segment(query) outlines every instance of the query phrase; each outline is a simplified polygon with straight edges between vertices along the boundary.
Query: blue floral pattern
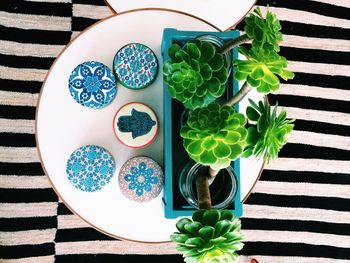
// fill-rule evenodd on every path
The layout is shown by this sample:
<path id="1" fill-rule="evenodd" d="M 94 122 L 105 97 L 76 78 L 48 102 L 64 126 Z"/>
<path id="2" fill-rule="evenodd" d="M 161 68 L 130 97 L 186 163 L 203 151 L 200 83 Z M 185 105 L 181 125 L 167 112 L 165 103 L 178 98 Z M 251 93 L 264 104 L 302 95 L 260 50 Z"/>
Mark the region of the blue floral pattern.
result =
<path id="1" fill-rule="evenodd" d="M 125 196 L 132 200 L 139 202 L 143 202 L 148 201 L 158 196 L 162 189 L 164 181 L 164 176 L 161 167 L 153 160 L 147 157 L 134 157 L 127 161 L 122 167 L 120 171 L 119 178 L 119 185 L 122 192 Z"/>
<path id="2" fill-rule="evenodd" d="M 139 167 L 132 166 L 129 173 L 125 176 L 124 177 L 124 178 L 129 184 L 128 188 L 131 190 L 136 190 L 136 194 L 139 196 L 143 195 L 144 191 L 149 192 L 152 190 L 152 185 L 156 184 L 158 183 L 158 179 L 157 177 L 152 174 L 154 174 L 154 170 L 152 168 L 148 168 L 146 164 L 142 161 L 138 166 Z"/>
<path id="3" fill-rule="evenodd" d="M 156 57 L 152 50 L 148 47 L 142 44 L 136 43 L 132 43 L 134 44 L 129 44 L 119 50 L 116 55 L 114 59 L 114 70 L 115 74 L 122 85 L 128 88 L 137 89 L 141 89 L 146 87 L 151 84 L 156 77 L 158 70 L 158 62 Z"/>
<path id="4" fill-rule="evenodd" d="M 88 145 L 79 148 L 73 152 L 67 162 L 66 172 L 68 176 L 68 180 L 78 189 L 87 192 L 93 192 L 101 189 L 109 183 L 114 174 L 115 170 L 115 163 L 113 157 L 103 148 L 98 146 L 92 145 Z"/>
<path id="5" fill-rule="evenodd" d="M 69 78 L 69 90 L 72 97 L 80 104 L 86 107 L 91 108 L 102 108 L 106 106 L 111 103 L 115 96 L 117 92 L 116 85 L 116 80 L 111 70 L 105 65 L 99 62 L 93 61 L 87 61 L 77 66 L 72 72 Z"/>

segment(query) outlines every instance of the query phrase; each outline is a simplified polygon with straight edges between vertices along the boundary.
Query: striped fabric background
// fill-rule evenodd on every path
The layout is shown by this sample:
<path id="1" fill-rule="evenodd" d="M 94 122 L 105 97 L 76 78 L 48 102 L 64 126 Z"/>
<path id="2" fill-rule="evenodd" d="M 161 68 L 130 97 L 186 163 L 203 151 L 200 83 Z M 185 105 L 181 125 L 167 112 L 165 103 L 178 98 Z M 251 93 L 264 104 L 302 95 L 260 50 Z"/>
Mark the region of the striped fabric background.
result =
<path id="1" fill-rule="evenodd" d="M 350 262 L 350 77 L 350 0 L 297 0 L 291 1 L 259 0 L 257 4 L 263 8 L 268 4 L 281 20 L 284 36 L 281 53 L 290 60 L 290 69 L 297 73 L 295 79 L 283 85 L 280 92 L 269 97 L 273 104 L 277 99 L 280 105 L 286 108 L 290 117 L 296 119 L 294 131 L 278 160 L 271 163 L 265 170 L 254 191 L 244 205 L 244 216 L 242 220 L 246 243 L 240 261 L 247 262 L 254 256 L 260 263 L 315 262 L 341 263 Z M 55 58 L 73 36 L 98 20 L 111 15 L 111 11 L 102 0 L 0 0 L 0 257 L 0 262 L 27 263 L 72 262 L 183 262 L 181 255 L 177 254 L 172 243 L 152 245 L 115 240 L 96 231 L 70 212 L 54 193 L 41 167 L 35 147 L 34 124 L 36 103 L 43 79 Z M 242 31 L 243 24 L 236 26 Z"/>

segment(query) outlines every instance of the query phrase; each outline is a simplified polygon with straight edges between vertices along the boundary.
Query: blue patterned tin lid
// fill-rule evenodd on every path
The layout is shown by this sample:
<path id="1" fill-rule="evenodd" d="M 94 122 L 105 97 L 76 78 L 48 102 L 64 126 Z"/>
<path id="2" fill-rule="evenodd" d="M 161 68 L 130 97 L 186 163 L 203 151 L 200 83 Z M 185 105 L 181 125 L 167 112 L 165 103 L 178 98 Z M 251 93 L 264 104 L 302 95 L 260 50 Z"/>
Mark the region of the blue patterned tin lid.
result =
<path id="1" fill-rule="evenodd" d="M 134 201 L 139 202 L 146 202 L 151 200 L 158 196 L 163 188 L 164 182 L 164 177 L 162 169 L 157 162 L 150 158 L 146 157 L 133 157 L 126 162 L 121 168 L 118 179 L 121 192 L 128 198 Z"/>
<path id="2" fill-rule="evenodd" d="M 72 72 L 69 78 L 69 90 L 71 95 L 75 101 L 84 106 L 90 108 L 102 108 L 106 106 L 111 103 L 116 95 L 117 91 L 116 86 L 116 80 L 110 68 L 102 63 L 95 61 L 88 61 L 78 65 Z"/>
<path id="3" fill-rule="evenodd" d="M 99 146 L 93 145 L 88 145 L 79 148 L 72 153 L 69 158 L 67 162 L 66 171 L 69 182 L 78 189 L 82 191 L 89 192 L 93 192 L 101 189 L 109 183 L 114 174 L 115 170 L 115 162 L 113 158 L 110 153 L 103 148 Z"/>
<path id="4" fill-rule="evenodd" d="M 148 86 L 153 82 L 157 75 L 158 71 L 158 62 L 156 56 L 152 50 L 148 47 L 142 44 L 137 43 L 133 43 L 125 46 L 120 49 L 117 53 L 114 59 L 114 71 L 117 78 L 123 86 L 133 89 L 140 89 L 144 88 Z"/>
<path id="5" fill-rule="evenodd" d="M 156 115 L 154 111 L 148 106 L 142 103 L 138 102 L 132 102 L 123 106 L 119 109 L 115 115 L 113 122 L 113 128 L 116 136 L 120 142 L 129 147 L 134 148 L 142 148 L 146 147 L 152 143 L 155 139 L 158 133 L 158 120 Z"/>

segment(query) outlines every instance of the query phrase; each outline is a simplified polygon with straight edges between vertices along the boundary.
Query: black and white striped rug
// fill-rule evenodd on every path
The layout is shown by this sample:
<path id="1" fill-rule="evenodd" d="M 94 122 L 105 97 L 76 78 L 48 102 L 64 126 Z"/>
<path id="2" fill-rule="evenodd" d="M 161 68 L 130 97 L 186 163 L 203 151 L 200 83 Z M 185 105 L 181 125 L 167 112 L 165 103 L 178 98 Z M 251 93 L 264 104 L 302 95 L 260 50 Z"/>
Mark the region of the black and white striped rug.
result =
<path id="1" fill-rule="evenodd" d="M 261 0 L 256 3 L 260 6 L 269 5 L 272 11 L 277 13 L 282 25 L 284 36 L 281 52 L 290 62 L 290 69 L 297 73 L 295 79 L 282 86 L 280 93 L 270 96 L 270 100 L 286 108 L 290 117 L 296 119 L 295 130 L 277 160 L 267 167 L 251 195 L 244 205 L 243 227 L 246 241 L 240 260 L 247 263 L 254 256 L 260 263 L 317 262 L 350 262 L 350 77 L 350 0 L 297 0 L 293 1 Z M 111 10 L 100 0 L 0 0 L 0 257 L 0 262 L 27 263 L 72 262 L 183 262 L 181 255 L 177 254 L 172 243 L 152 245 L 115 240 L 96 231 L 70 212 L 54 193 L 41 167 L 35 146 L 34 125 L 36 103 L 43 79 L 55 58 L 72 37 L 96 21 L 112 14 Z M 243 30 L 241 23 L 237 28 Z"/>

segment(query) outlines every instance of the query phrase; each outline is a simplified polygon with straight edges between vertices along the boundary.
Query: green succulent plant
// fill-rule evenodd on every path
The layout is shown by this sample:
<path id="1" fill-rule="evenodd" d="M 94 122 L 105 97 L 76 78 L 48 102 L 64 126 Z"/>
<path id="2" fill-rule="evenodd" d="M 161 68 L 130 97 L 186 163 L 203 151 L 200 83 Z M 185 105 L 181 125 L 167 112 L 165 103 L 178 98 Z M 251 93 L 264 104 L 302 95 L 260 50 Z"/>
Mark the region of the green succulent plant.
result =
<path id="1" fill-rule="evenodd" d="M 280 86 L 280 80 L 278 76 L 285 80 L 292 79 L 294 78 L 294 73 L 290 71 L 285 69 L 288 65 L 288 61 L 283 57 L 278 55 L 274 50 L 262 49 L 253 48 L 249 50 L 243 47 L 236 48 L 239 52 L 247 57 L 247 60 L 234 60 L 233 65 L 237 68 L 234 76 L 238 81 L 246 80 L 248 84 L 252 87 L 256 87 L 258 92 L 266 94 L 278 90 Z"/>
<path id="2" fill-rule="evenodd" d="M 191 110 L 208 105 L 223 94 L 225 90 L 229 71 L 227 63 L 224 56 L 216 52 L 215 46 L 209 42 L 197 40 L 191 40 L 182 48 L 176 43 L 170 46 L 168 53 L 170 60 L 164 63 L 163 70 L 163 74 L 164 82 L 168 85 L 168 89 L 172 97 L 182 102 L 185 107 Z"/>
<path id="3" fill-rule="evenodd" d="M 294 125 L 290 124 L 295 120 L 288 120 L 286 110 L 281 111 L 279 115 L 277 115 L 277 103 L 271 113 L 271 107 L 267 101 L 264 102 L 260 101 L 258 105 L 251 100 L 249 100 L 251 105 L 247 107 L 246 113 L 249 120 L 257 124 L 256 125 L 248 128 L 247 146 L 242 156 L 247 157 L 254 155 L 258 157 L 262 156 L 269 161 L 278 157 L 278 153 L 283 146 L 287 142 L 286 138 L 288 134 L 290 134 L 293 129 Z"/>
<path id="4" fill-rule="evenodd" d="M 236 262 L 238 256 L 234 251 L 241 250 L 244 244 L 242 243 L 243 237 L 241 230 L 241 223 L 239 219 L 234 217 L 234 215 L 228 210 L 219 211 L 212 209 L 208 210 L 202 209 L 194 212 L 192 216 L 192 220 L 188 218 L 183 218 L 178 221 L 176 225 L 179 232 L 177 232 L 171 235 L 171 240 L 178 243 L 177 248 L 178 251 L 183 253 L 185 258 L 185 263 L 229 263 Z"/>
<path id="5" fill-rule="evenodd" d="M 245 32 L 252 41 L 252 46 L 258 48 L 268 49 L 272 49 L 279 52 L 280 48 L 279 47 L 279 43 L 283 40 L 282 33 L 280 33 L 281 27 L 280 23 L 275 14 L 267 10 L 266 18 L 264 18 L 259 7 L 258 7 L 248 16 L 245 19 L 246 26 L 244 28 Z"/>
<path id="6" fill-rule="evenodd" d="M 206 107 L 192 111 L 190 111 L 187 123 L 181 128 L 180 133 L 181 137 L 184 139 L 183 144 L 190 157 L 197 162 L 210 167 L 215 170 L 219 170 L 228 167 L 232 161 L 241 155 L 246 144 L 247 131 L 245 127 L 246 119 L 243 114 L 237 113 L 234 111 L 233 107 L 227 106 L 223 106 L 217 103 L 212 103 Z"/>

